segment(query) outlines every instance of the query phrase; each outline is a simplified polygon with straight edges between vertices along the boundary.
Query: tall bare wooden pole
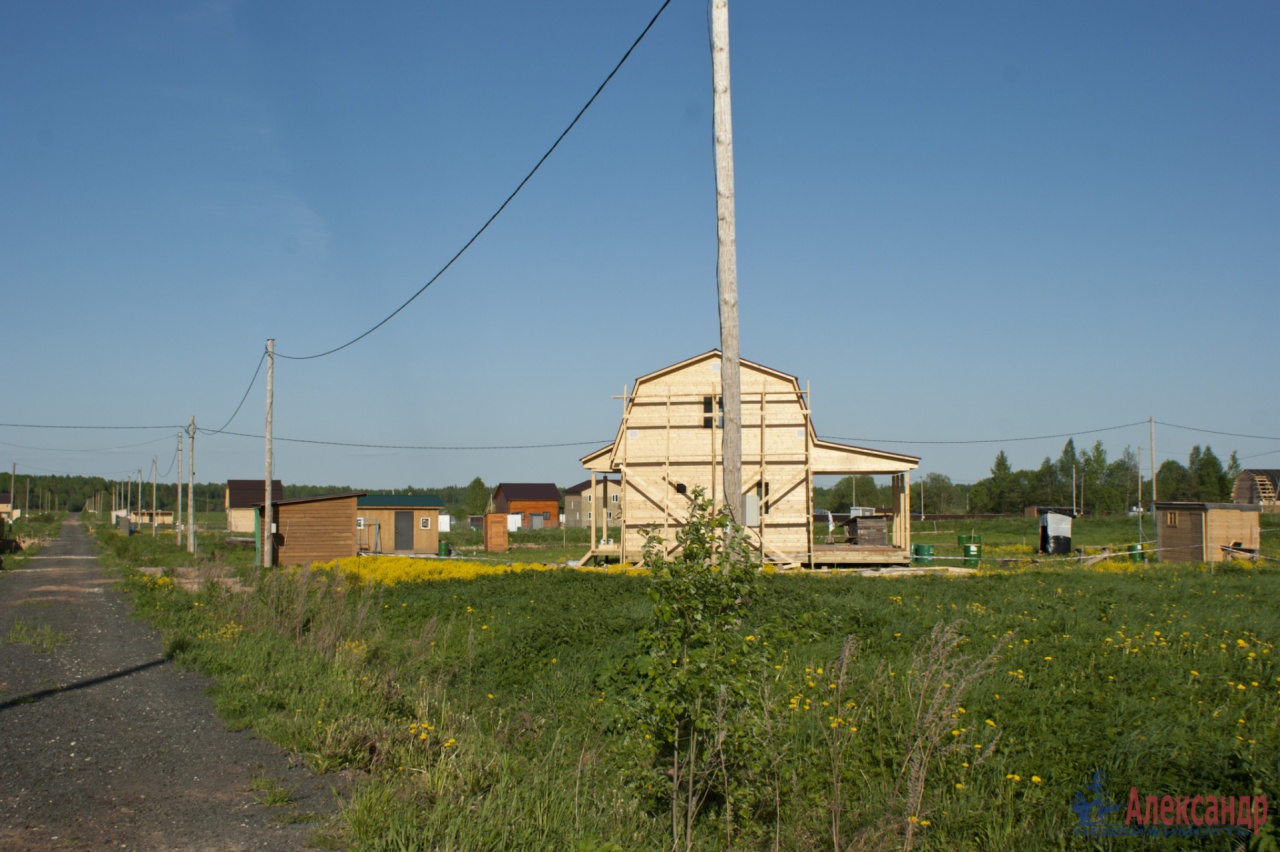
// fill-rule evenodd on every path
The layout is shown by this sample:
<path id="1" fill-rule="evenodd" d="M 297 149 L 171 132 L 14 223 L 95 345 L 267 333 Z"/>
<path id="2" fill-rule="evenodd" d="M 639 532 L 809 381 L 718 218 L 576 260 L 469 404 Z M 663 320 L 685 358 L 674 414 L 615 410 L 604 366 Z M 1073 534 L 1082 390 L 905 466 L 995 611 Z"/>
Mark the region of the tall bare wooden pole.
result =
<path id="1" fill-rule="evenodd" d="M 264 567 L 271 568 L 274 563 L 274 538 L 273 527 L 274 517 L 272 501 L 273 461 L 272 443 L 273 423 L 274 339 L 268 339 L 267 344 L 266 411 L 265 434 L 265 488 L 262 557 Z"/>
<path id="2" fill-rule="evenodd" d="M 196 539 L 194 501 L 194 452 L 196 429 L 195 419 L 192 415 L 188 429 L 188 479 L 187 510 L 188 536 L 187 549 L 193 556 L 196 552 Z"/>
<path id="3" fill-rule="evenodd" d="M 724 419 L 722 442 L 724 496 L 725 505 L 734 520 L 741 523 L 743 519 L 741 398 L 734 192 L 729 50 L 728 0 L 712 0 L 712 50 L 713 96 L 718 232 L 718 265 L 717 270 L 722 357 L 721 378 Z"/>
<path id="4" fill-rule="evenodd" d="M 157 456 L 153 455 L 152 486 L 152 506 L 151 521 L 153 539 L 157 536 L 157 478 L 158 460 Z"/>
<path id="5" fill-rule="evenodd" d="M 1149 418 L 1150 438 L 1150 461 L 1152 473 L 1152 510 L 1154 518 L 1155 504 L 1158 499 L 1157 480 L 1157 473 L 1155 465 L 1155 451 L 1154 446 L 1155 442 L 1154 433 L 1154 417 Z"/>
<path id="6" fill-rule="evenodd" d="M 183 435 L 180 431 L 177 436 L 178 440 L 177 451 L 177 485 L 175 513 L 175 529 L 177 546 L 181 547 L 183 542 L 182 511 L 183 452 Z"/>

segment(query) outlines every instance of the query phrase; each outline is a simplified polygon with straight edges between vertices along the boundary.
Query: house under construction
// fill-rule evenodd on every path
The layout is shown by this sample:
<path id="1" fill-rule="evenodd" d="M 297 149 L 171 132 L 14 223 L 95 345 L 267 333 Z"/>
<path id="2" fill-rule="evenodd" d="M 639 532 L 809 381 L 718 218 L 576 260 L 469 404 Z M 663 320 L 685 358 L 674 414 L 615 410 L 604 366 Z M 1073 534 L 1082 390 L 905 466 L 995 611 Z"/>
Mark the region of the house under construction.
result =
<path id="1" fill-rule="evenodd" d="M 817 438 L 807 398 L 796 377 L 743 359 L 741 367 L 743 526 L 765 561 L 788 567 L 905 564 L 910 558 L 909 471 L 918 467 L 918 457 L 845 445 Z M 675 534 L 687 518 L 693 492 L 699 488 L 718 505 L 723 499 L 721 352 L 714 350 L 638 378 L 633 389 L 624 393 L 623 416 L 614 443 L 581 458 L 593 477 L 607 474 L 621 481 L 621 539 L 607 539 L 598 517 L 592 522 L 591 549 L 583 561 L 642 561 L 646 530 L 659 531 L 669 552 L 675 549 Z M 864 475 L 891 475 L 892 493 L 888 544 L 813 544 L 813 477 L 819 475 Z"/>

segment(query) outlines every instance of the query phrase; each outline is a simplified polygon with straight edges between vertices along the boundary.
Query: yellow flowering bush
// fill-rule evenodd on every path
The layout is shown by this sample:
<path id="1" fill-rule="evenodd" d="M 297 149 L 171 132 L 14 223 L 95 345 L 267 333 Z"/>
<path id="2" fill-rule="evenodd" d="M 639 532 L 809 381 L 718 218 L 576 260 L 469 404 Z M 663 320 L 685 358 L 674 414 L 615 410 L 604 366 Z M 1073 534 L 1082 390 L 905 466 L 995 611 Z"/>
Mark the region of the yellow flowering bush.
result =
<path id="1" fill-rule="evenodd" d="M 397 556 L 364 556 L 344 558 L 314 565 L 315 569 L 340 573 L 358 581 L 387 585 L 434 580 L 472 580 L 482 576 L 498 575 L 531 571 L 568 570 L 597 571 L 601 569 L 583 569 L 537 563 L 498 563 L 464 560 L 436 560 Z M 610 573 L 636 574 L 648 572 L 628 565 L 611 568 Z"/>

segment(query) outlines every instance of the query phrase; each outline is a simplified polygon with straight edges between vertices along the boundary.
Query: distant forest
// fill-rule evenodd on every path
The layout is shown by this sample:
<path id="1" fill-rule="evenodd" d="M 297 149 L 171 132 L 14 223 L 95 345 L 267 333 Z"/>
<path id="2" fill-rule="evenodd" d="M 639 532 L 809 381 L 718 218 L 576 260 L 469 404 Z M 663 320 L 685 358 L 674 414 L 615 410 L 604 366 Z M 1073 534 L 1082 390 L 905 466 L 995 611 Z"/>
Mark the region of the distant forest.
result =
<path id="1" fill-rule="evenodd" d="M 1127 447 L 1116 460 L 1109 460 L 1101 441 L 1082 453 L 1069 438 L 1057 460 L 1045 457 L 1038 469 L 1013 471 L 1004 451 L 998 452 L 988 477 L 972 484 L 954 483 L 944 474 L 930 473 L 912 482 L 911 512 L 920 513 L 922 489 L 924 514 L 1020 514 L 1029 506 L 1072 506 L 1074 470 L 1075 505 L 1090 514 L 1121 514 L 1139 503 L 1140 463 L 1136 453 Z M 1234 450 L 1225 466 L 1209 446 L 1192 448 L 1186 466 L 1171 458 L 1160 465 L 1158 473 L 1158 498 L 1162 501 L 1228 502 L 1241 467 Z M 815 488 L 814 503 L 816 509 L 844 512 L 852 505 L 890 509 L 890 486 L 877 484 L 871 476 L 859 476 L 856 483 L 848 476 L 829 488 Z M 1141 479 L 1142 504 L 1149 506 L 1151 498 L 1151 478 Z"/>
<path id="2" fill-rule="evenodd" d="M 125 484 L 99 477 L 28 475 L 18 472 L 15 488 L 9 471 L 0 474 L 0 493 L 13 493 L 17 507 L 31 512 L 56 511 L 111 510 L 113 498 L 118 498 L 123 508 Z M 432 494 L 440 497 L 448 513 L 457 516 L 483 513 L 487 508 L 490 490 L 478 476 L 467 486 L 411 487 L 392 490 L 398 494 Z M 225 482 L 201 483 L 194 484 L 195 511 L 200 512 L 221 512 L 225 505 Z M 286 485 L 283 490 L 285 499 L 358 491 L 389 493 L 383 489 L 364 489 L 343 485 Z M 160 510 L 175 509 L 177 485 L 160 482 L 155 487 L 155 505 Z M 148 481 L 141 485 L 143 509 L 152 507 L 152 484 Z M 139 484 L 134 480 L 131 489 L 131 505 L 137 506 Z M 187 498 L 185 482 L 183 488 L 183 508 L 185 512 Z"/>
<path id="3" fill-rule="evenodd" d="M 945 474 L 929 473 L 911 483 L 911 512 L 930 514 L 1020 514 L 1029 506 L 1071 506 L 1074 470 L 1075 504 L 1090 514 L 1119 514 L 1139 503 L 1140 460 L 1129 447 L 1111 461 L 1100 441 L 1081 453 L 1069 439 L 1057 461 L 1046 457 L 1038 469 L 1013 471 L 1003 450 L 997 454 L 988 478 L 974 483 L 954 483 Z M 99 477 L 19 475 L 13 488 L 9 471 L 0 473 L 0 492 L 14 492 L 17 507 L 33 511 L 56 510 L 111 509 L 113 494 L 123 494 L 123 485 Z M 1225 466 L 1209 446 L 1194 446 L 1185 465 L 1170 459 L 1159 466 L 1159 499 L 1174 501 L 1228 502 L 1241 467 L 1233 450 Z M 814 508 L 844 513 L 851 505 L 890 509 L 891 488 L 866 475 L 841 479 L 832 487 L 814 487 Z M 432 494 L 440 497 L 448 513 L 458 517 L 486 512 L 491 490 L 478 476 L 467 485 L 394 489 L 396 494 Z M 196 512 L 218 512 L 224 509 L 225 483 L 195 483 Z M 387 493 L 378 489 L 364 489 L 343 485 L 284 485 L 284 499 L 366 490 Z M 163 510 L 173 510 L 177 489 L 173 482 L 156 485 L 156 506 Z M 148 481 L 142 485 L 143 508 L 152 506 L 152 487 Z M 1149 477 L 1140 482 L 1144 505 L 1150 504 L 1151 484 Z M 137 503 L 138 485 L 133 483 L 132 500 Z"/>

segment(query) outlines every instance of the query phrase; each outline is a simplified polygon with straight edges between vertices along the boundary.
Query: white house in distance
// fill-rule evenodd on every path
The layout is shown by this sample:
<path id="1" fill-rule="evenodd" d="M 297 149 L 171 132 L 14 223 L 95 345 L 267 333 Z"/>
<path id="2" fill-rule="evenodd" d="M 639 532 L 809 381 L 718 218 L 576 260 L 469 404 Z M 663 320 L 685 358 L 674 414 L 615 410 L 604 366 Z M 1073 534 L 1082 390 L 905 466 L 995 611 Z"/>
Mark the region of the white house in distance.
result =
<path id="1" fill-rule="evenodd" d="M 742 479 L 747 535 L 766 561 L 785 566 L 904 564 L 910 559 L 909 471 L 918 467 L 918 457 L 845 445 L 817 438 L 807 398 L 796 377 L 743 359 L 741 363 L 742 436 Z M 598 516 L 592 520 L 591 549 L 583 561 L 641 561 L 646 529 L 660 531 L 669 551 L 675 548 L 675 532 L 686 521 L 693 491 L 700 488 L 717 504 L 722 503 L 723 462 L 721 444 L 723 426 L 719 350 L 714 350 L 638 378 L 633 389 L 624 393 L 624 414 L 614 442 L 580 459 L 593 476 L 610 474 L 620 480 L 622 516 L 613 522 L 623 528 L 619 542 L 597 538 Z M 890 475 L 894 499 L 889 545 L 813 545 L 812 509 L 813 476 L 826 475 Z"/>

